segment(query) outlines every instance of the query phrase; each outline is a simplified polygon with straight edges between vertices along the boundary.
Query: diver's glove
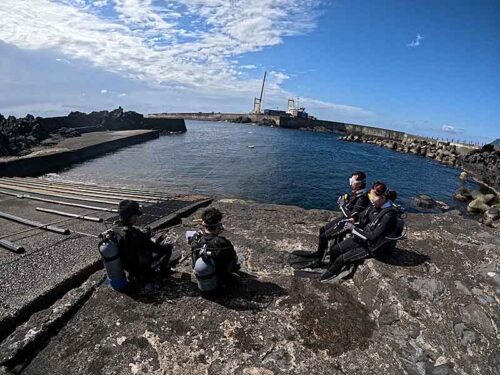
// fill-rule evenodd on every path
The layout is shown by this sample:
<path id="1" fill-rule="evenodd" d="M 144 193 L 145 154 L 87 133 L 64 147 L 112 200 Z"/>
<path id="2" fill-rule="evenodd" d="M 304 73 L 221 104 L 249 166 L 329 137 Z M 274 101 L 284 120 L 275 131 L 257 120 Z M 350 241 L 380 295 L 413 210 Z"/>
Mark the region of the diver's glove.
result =
<path id="1" fill-rule="evenodd" d="M 342 228 L 346 231 L 352 231 L 355 227 L 356 226 L 352 223 L 347 221 L 346 223 L 345 221 L 344 228 Z"/>
<path id="2" fill-rule="evenodd" d="M 337 204 L 340 206 L 345 204 L 349 199 L 349 194 L 345 193 L 347 194 L 344 194 L 340 196 L 339 197 L 337 201 Z"/>

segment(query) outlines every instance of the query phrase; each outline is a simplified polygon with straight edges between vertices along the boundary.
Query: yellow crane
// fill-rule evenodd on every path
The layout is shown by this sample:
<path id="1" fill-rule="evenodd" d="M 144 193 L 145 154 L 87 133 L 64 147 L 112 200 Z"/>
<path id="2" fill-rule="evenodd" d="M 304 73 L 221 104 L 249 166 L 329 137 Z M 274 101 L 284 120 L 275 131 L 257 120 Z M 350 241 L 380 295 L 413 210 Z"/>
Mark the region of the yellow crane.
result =
<path id="1" fill-rule="evenodd" d="M 261 107 L 263 94 L 264 88 L 267 72 L 265 72 L 263 80 L 261 89 L 260 96 L 259 98 L 255 97 L 254 100 L 254 104 L 253 113 L 257 114 L 261 114 Z"/>

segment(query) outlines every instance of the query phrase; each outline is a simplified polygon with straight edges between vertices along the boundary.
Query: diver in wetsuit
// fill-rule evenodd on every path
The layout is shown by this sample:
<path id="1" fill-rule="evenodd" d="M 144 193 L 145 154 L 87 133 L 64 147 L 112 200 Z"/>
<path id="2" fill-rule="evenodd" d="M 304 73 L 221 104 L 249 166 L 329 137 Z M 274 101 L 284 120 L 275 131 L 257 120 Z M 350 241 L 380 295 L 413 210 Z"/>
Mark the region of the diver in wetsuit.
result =
<path id="1" fill-rule="evenodd" d="M 393 206 L 393 202 L 397 197 L 396 191 L 390 191 L 384 183 L 376 182 L 370 191 L 370 195 L 371 205 L 359 215 L 359 221 L 356 225 L 350 222 L 346 222 L 344 226 L 345 231 L 352 233 L 352 237 L 348 238 L 330 248 L 330 263 L 328 268 L 319 280 L 325 281 L 337 276 L 346 265 L 361 261 L 376 254 L 394 247 L 396 243 L 393 236 L 399 235 L 398 210 Z"/>
<path id="2" fill-rule="evenodd" d="M 368 193 L 366 187 L 366 174 L 361 171 L 355 171 L 348 180 L 351 188 L 351 194 L 346 193 L 338 198 L 337 202 L 343 215 L 331 221 L 320 228 L 319 232 L 318 247 L 316 251 L 312 252 L 297 251 L 292 253 L 303 258 L 310 258 L 317 259 L 317 262 L 312 261 L 311 264 L 304 263 L 301 268 L 314 266 L 323 259 L 325 252 L 328 248 L 329 241 L 337 237 L 340 241 L 345 233 L 342 223 L 347 220 L 354 221 L 358 219 L 359 214 L 367 208 L 370 204 Z"/>
<path id="3" fill-rule="evenodd" d="M 200 291 L 207 296 L 215 295 L 232 284 L 234 280 L 232 274 L 240 269 L 236 252 L 231 242 L 220 234 L 224 229 L 222 222 L 223 215 L 217 208 L 208 208 L 202 214 L 202 222 L 203 230 L 195 234 L 190 241 L 192 252 L 192 264 Z"/>
<path id="4" fill-rule="evenodd" d="M 146 283 L 155 278 L 155 276 L 167 274 L 173 264 L 171 264 L 171 258 L 173 246 L 167 243 L 158 244 L 152 241 L 150 231 L 146 229 L 141 229 L 135 225 L 142 214 L 138 202 L 131 200 L 124 200 L 119 203 L 119 221 L 117 221 L 112 229 L 116 236 L 121 260 L 124 270 L 128 272 L 129 276 L 129 281 L 140 283 Z"/>

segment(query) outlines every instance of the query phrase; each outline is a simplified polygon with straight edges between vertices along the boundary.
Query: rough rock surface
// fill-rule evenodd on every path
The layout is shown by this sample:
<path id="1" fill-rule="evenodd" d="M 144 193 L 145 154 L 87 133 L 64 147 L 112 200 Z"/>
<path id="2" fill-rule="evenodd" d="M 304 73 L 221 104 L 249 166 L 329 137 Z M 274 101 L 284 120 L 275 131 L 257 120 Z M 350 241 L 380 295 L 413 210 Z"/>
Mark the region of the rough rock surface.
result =
<path id="1" fill-rule="evenodd" d="M 29 151 L 30 148 L 48 137 L 49 134 L 31 114 L 23 118 L 15 118 L 13 115 L 6 118 L 0 114 L 0 156 L 21 155 Z"/>
<path id="2" fill-rule="evenodd" d="M 95 111 L 88 114 L 76 111 L 77 112 L 72 112 L 68 115 L 66 120 L 67 124 L 78 124 L 79 126 L 92 127 L 96 127 L 108 130 L 128 130 L 140 128 L 141 125 L 144 119 L 144 115 L 131 111 L 125 111 L 120 106 L 116 109 L 111 111 Z"/>
<path id="3" fill-rule="evenodd" d="M 437 207 L 437 202 L 431 197 L 427 195 L 417 195 L 414 199 L 414 204 L 418 207 L 426 209 L 431 209 Z"/>
<path id="4" fill-rule="evenodd" d="M 211 301 L 200 297 L 187 264 L 165 282 L 160 294 L 146 297 L 119 294 L 102 285 L 81 309 L 38 354 L 24 370 L 25 374 L 87 374 L 91 373 L 126 374 L 416 374 L 498 374 L 500 370 L 499 320 L 500 265 L 500 239 L 498 231 L 452 214 L 411 214 L 407 220 L 410 228 L 407 240 L 401 242 L 396 250 L 380 259 L 367 260 L 350 279 L 339 285 L 293 276 L 289 263 L 293 249 L 314 249 L 319 226 L 333 216 L 331 212 L 252 203 L 234 200 L 224 200 L 213 203 L 225 213 L 226 236 L 235 244 L 244 272 L 239 287 L 229 292 L 228 296 Z M 198 211 L 180 225 L 172 228 L 166 234 L 186 253 L 188 249 L 183 232 L 196 226 L 202 212 Z"/>
<path id="5" fill-rule="evenodd" d="M 490 145 L 485 145 L 482 149 L 471 153 L 462 158 L 460 163 L 461 167 L 465 169 L 475 176 L 478 180 L 482 181 L 500 193 L 500 150 L 496 150 Z"/>

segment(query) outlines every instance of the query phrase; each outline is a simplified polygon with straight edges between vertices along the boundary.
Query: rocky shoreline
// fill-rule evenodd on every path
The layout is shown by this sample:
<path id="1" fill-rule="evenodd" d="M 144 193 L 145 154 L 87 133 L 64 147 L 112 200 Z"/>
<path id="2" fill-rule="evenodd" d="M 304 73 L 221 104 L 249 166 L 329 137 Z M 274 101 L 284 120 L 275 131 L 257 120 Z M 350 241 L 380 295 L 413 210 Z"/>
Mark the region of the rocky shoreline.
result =
<path id="1" fill-rule="evenodd" d="M 372 137 L 365 137 L 354 135 L 349 135 L 338 138 L 343 141 L 364 143 L 373 144 L 382 147 L 388 148 L 395 151 L 414 154 L 430 158 L 449 166 L 459 166 L 460 155 L 457 151 L 457 146 L 452 144 L 449 142 L 442 142 L 418 139 L 409 139 L 401 141 L 389 140 Z"/>
<path id="2" fill-rule="evenodd" d="M 72 112 L 67 116 L 47 118 L 35 117 L 29 114 L 23 118 L 17 118 L 13 116 L 6 118 L 0 114 L 0 157 L 9 156 L 23 156 L 29 154 L 35 146 L 52 146 L 63 138 L 78 136 L 83 133 L 99 131 L 109 131 L 148 129 L 155 129 L 165 133 L 178 132 L 185 132 L 186 128 L 183 120 L 179 119 L 160 120 L 148 118 L 134 111 L 125 111 L 120 107 L 111 111 L 100 111 L 87 114 L 80 112 Z"/>
<path id="3" fill-rule="evenodd" d="M 482 215 L 479 220 L 487 225 L 496 228 L 500 227 L 500 197 L 499 193 L 500 189 L 500 151 L 496 150 L 493 145 L 486 145 L 479 149 L 466 153 L 460 152 L 459 146 L 448 142 L 441 142 L 432 140 L 414 139 L 409 138 L 402 141 L 390 140 L 372 137 L 364 137 L 353 135 L 338 137 L 342 141 L 372 144 L 399 152 L 408 153 L 432 159 L 449 166 L 459 168 L 465 171 L 460 178 L 465 182 L 469 177 L 485 187 L 486 192 L 471 191 L 463 186 L 454 194 L 455 199 L 462 202 L 468 203 L 467 209 L 469 213 Z M 419 208 L 430 209 L 437 207 L 447 210 L 441 203 L 427 196 L 417 196 L 414 201 Z"/>

